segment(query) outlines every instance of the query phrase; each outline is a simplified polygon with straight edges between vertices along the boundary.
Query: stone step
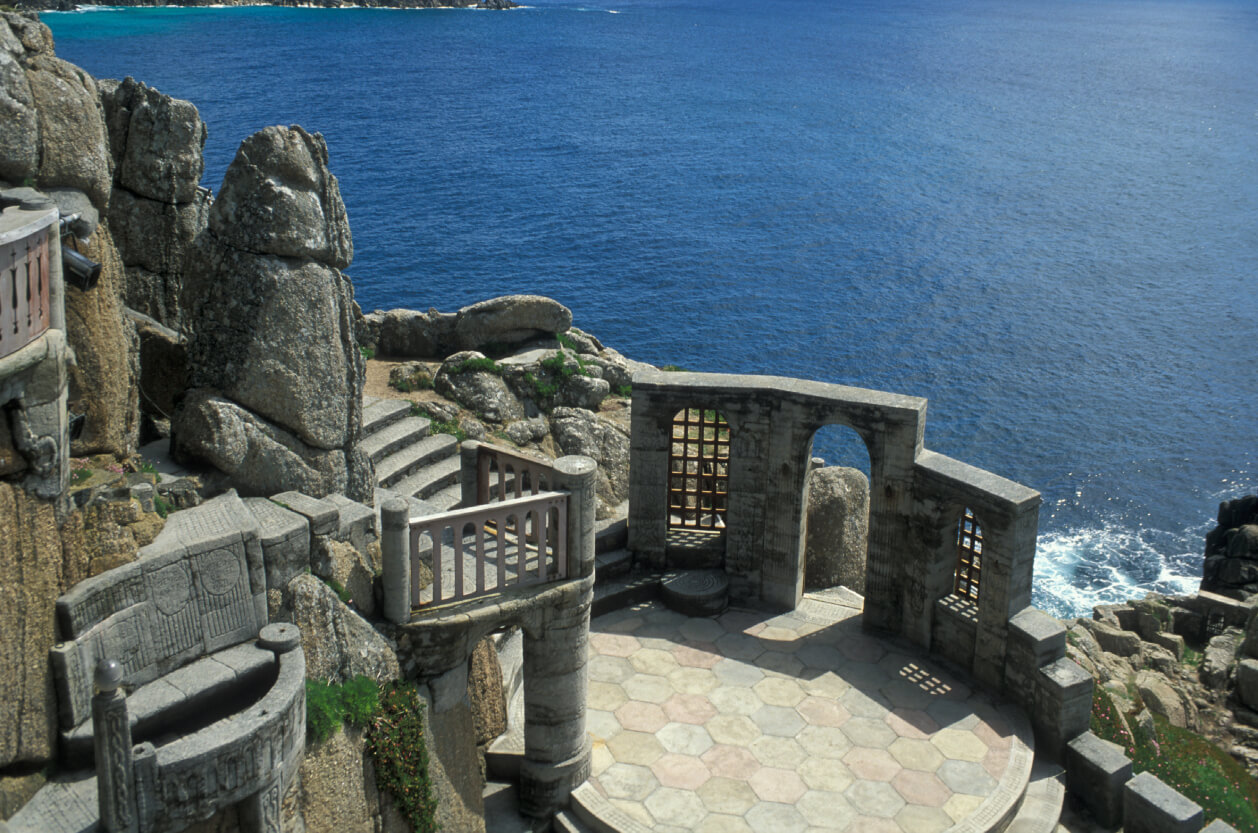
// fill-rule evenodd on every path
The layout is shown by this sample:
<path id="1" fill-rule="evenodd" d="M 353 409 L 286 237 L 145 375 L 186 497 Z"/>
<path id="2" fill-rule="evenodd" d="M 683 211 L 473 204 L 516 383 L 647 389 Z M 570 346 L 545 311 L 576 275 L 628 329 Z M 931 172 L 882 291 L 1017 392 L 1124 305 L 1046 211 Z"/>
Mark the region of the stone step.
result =
<path id="1" fill-rule="evenodd" d="M 552 829 L 553 833 L 594 833 L 593 829 L 582 822 L 572 810 L 562 810 L 555 815 L 552 821 Z"/>
<path id="2" fill-rule="evenodd" d="M 447 512 L 459 508 L 462 500 L 462 486 L 460 482 L 446 486 L 426 499 L 426 502 L 435 507 L 437 512 Z"/>
<path id="3" fill-rule="evenodd" d="M 670 609 L 691 617 L 708 617 L 720 614 L 728 605 L 729 578 L 723 570 L 703 570 L 690 570 L 671 573 L 661 581 L 661 598 Z"/>
<path id="4" fill-rule="evenodd" d="M 596 521 L 595 542 L 595 552 L 598 554 L 627 547 L 627 524 L 628 504 L 625 502 L 616 508 L 616 512 L 612 517 Z"/>
<path id="5" fill-rule="evenodd" d="M 1060 820 L 1065 794 L 1065 772 L 1059 765 L 1037 759 L 1031 769 L 1030 778 L 1020 804 L 1004 833 L 1054 833 Z"/>
<path id="6" fill-rule="evenodd" d="M 427 497 L 417 491 L 394 487 L 399 482 L 423 468 L 438 462 L 445 462 L 453 457 L 455 469 L 458 470 L 457 441 L 453 436 L 446 434 L 437 434 L 426 437 L 419 441 L 387 456 L 376 465 L 377 484 L 410 495 L 415 495 L 422 498 Z"/>
<path id="7" fill-rule="evenodd" d="M 632 554 L 624 549 L 618 549 L 606 552 L 598 552 L 596 547 L 595 570 L 595 585 L 605 584 L 615 578 L 628 574 L 632 567 Z"/>
<path id="8" fill-rule="evenodd" d="M 488 781 L 483 788 L 483 800 L 485 829 L 491 833 L 540 833 L 548 829 L 546 820 L 531 819 L 520 814 L 517 787 L 512 783 L 501 781 Z"/>
<path id="9" fill-rule="evenodd" d="M 408 400 L 396 399 L 377 399 L 368 404 L 365 398 L 362 419 L 362 425 L 364 436 L 374 433 L 387 425 L 408 415 L 411 409 L 411 404 Z"/>
<path id="10" fill-rule="evenodd" d="M 661 574 L 645 574 L 638 573 L 615 578 L 601 584 L 596 582 L 590 615 L 595 617 L 636 604 L 654 600 L 660 597 Z"/>
<path id="11" fill-rule="evenodd" d="M 451 452 L 452 456 L 448 455 L 429 462 L 425 465 L 409 469 L 405 477 L 396 479 L 391 485 L 397 491 L 418 497 L 426 501 L 433 502 L 431 499 L 446 488 L 460 483 L 461 469 L 459 456 Z M 452 441 L 453 447 L 458 445 L 450 435 L 437 435 L 433 438 L 446 437 Z"/>
<path id="12" fill-rule="evenodd" d="M 586 781 L 572 791 L 569 811 L 593 833 L 651 833 L 651 829 L 616 807 L 592 785 L 591 781 Z"/>
<path id="13" fill-rule="evenodd" d="M 388 424 L 363 439 L 359 447 L 371 458 L 373 464 L 380 462 L 384 457 L 418 441 L 429 435 L 431 422 L 428 418 L 408 416 Z"/>

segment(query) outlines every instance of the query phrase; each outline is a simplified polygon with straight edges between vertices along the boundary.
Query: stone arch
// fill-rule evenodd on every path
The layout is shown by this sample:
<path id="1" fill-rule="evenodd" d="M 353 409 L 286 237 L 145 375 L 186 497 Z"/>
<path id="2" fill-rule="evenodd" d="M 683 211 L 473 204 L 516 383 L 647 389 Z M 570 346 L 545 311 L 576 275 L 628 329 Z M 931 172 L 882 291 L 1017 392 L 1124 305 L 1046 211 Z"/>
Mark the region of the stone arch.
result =
<path id="1" fill-rule="evenodd" d="M 816 429 L 809 443 L 809 461 L 802 502 L 805 522 L 801 560 L 805 574 L 805 590 L 819 589 L 841 585 L 863 595 L 867 568 L 870 502 L 870 456 L 863 437 L 854 429 L 842 423 L 831 423 Z"/>

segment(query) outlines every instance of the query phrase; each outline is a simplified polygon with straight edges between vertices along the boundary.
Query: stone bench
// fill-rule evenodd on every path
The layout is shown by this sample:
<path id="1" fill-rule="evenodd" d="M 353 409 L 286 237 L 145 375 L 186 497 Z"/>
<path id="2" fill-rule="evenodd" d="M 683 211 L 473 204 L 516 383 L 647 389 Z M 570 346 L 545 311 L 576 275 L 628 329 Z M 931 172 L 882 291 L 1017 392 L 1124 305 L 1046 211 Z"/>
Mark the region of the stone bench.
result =
<path id="1" fill-rule="evenodd" d="M 278 811 L 279 796 L 305 750 L 304 663 L 298 630 L 292 625 L 268 625 L 263 548 L 254 516 L 233 492 L 177 514 L 137 561 L 79 583 L 56 602 L 58 629 L 65 639 L 50 651 L 58 697 L 62 765 L 68 768 L 91 767 L 103 734 L 124 738 L 135 759 L 119 777 L 134 787 L 124 811 L 137 815 L 139 831 L 176 830 L 251 796 Z M 93 726 L 94 688 L 101 688 L 101 662 L 116 662 L 108 691 L 125 694 L 125 706 L 114 696 L 115 714 L 126 714 L 127 731 L 112 717 L 103 728 Z M 266 816 L 262 804 L 244 816 Z"/>

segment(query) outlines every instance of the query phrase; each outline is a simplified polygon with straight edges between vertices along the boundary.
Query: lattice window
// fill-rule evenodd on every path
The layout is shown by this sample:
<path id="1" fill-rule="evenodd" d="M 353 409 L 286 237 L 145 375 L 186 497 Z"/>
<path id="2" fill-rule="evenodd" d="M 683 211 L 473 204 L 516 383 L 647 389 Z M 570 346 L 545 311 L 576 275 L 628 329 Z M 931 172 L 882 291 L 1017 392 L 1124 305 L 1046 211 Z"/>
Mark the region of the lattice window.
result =
<path id="1" fill-rule="evenodd" d="M 981 563 L 983 552 L 983 540 L 981 527 L 970 509 L 966 508 L 963 515 L 958 521 L 957 534 L 957 561 L 954 590 L 955 594 L 976 602 L 979 600 Z"/>
<path id="2" fill-rule="evenodd" d="M 677 413 L 673 422 L 670 440 L 669 497 L 669 528 L 719 530 L 724 529 L 728 498 L 730 444 L 730 428 L 722 415 L 711 409 L 687 408 Z"/>

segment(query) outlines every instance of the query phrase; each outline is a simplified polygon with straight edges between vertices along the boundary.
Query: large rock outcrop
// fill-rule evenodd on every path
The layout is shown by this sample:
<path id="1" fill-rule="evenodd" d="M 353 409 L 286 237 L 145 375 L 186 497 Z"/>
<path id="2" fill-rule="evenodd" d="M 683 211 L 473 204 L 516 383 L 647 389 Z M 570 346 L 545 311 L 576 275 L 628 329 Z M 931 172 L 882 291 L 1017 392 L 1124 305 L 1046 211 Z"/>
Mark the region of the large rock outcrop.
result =
<path id="1" fill-rule="evenodd" d="M 841 585 L 864 594 L 869 512 L 869 481 L 860 470 L 833 466 L 814 469 L 808 476 L 807 534 L 805 548 L 805 586 L 809 588 L 823 588 Z"/>
<path id="2" fill-rule="evenodd" d="M 339 490 L 355 500 L 371 503 L 373 477 L 369 460 L 357 450 L 362 421 L 363 360 L 354 337 L 353 287 L 340 271 L 353 255 L 350 232 L 337 181 L 327 168 L 327 149 L 322 137 L 295 127 L 269 127 L 245 139 L 227 172 L 204 233 L 199 236 L 184 281 L 190 383 L 195 392 L 184 398 L 172 424 L 175 453 L 210 462 L 224 472 L 243 494 L 272 495 L 277 485 L 319 497 Z M 260 463 L 223 440 L 238 441 L 242 434 L 268 450 L 269 462 Z"/>
<path id="3" fill-rule="evenodd" d="M 127 274 L 126 298 L 128 306 L 175 330 L 182 322 L 180 294 L 185 262 L 194 240 L 207 225 L 210 194 L 199 186 L 204 166 L 202 153 L 207 131 L 193 103 L 169 97 L 129 77 L 122 81 L 104 80 L 99 83 L 114 168 L 114 179 L 108 215 Z"/>
<path id="4" fill-rule="evenodd" d="M 1201 589 L 1227 595 L 1244 600 L 1258 594 L 1258 495 L 1250 495 L 1238 499 L 1222 502 L 1219 507 L 1216 528 L 1207 535 Z"/>
<path id="5" fill-rule="evenodd" d="M 434 309 L 424 312 L 402 309 L 375 312 L 364 316 L 363 342 L 373 346 L 383 355 L 410 358 L 443 359 L 455 352 L 473 350 L 502 350 L 536 339 L 568 331 L 572 322 L 572 313 L 567 307 L 549 298 L 532 295 L 501 296 L 476 303 L 452 313 L 443 313 Z"/>

